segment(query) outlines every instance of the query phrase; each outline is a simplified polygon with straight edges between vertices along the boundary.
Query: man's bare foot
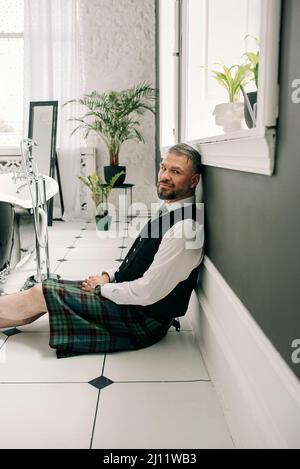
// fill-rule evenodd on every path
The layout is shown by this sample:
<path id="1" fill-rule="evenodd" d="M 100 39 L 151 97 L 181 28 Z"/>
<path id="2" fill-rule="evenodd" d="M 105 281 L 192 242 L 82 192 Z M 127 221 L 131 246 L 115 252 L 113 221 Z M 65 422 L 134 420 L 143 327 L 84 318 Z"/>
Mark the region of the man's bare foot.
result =
<path id="1" fill-rule="evenodd" d="M 47 306 L 44 299 L 41 285 L 38 284 L 30 289 L 25 291 L 3 296 L 0 297 L 0 328 L 13 327 L 27 324 L 32 322 L 43 314 L 47 312 Z"/>
<path id="2" fill-rule="evenodd" d="M 9 327 L 14 327 L 23 326 L 29 324 L 30 324 L 35 321 L 45 313 L 41 313 L 26 320 L 22 321 L 20 321 L 17 325 L 15 321 L 3 321 L 4 326 L 3 324 L 2 326 L 2 320 L 0 320 L 0 329 L 5 329 Z"/>

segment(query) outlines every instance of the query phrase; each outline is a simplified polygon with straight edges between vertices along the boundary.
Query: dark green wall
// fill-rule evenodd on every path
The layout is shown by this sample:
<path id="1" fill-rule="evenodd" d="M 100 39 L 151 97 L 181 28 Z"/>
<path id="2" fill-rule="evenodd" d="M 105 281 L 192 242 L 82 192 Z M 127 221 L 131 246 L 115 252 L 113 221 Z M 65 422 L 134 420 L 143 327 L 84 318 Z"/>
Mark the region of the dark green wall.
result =
<path id="1" fill-rule="evenodd" d="M 292 104 L 291 95 L 292 91 L 291 84 L 293 80 L 300 77 L 300 0 L 284 0 L 283 5 L 280 62 L 280 112 L 276 156 L 276 173 L 271 177 L 207 167 L 204 172 L 204 187 L 207 239 L 207 254 L 217 268 L 279 352 L 300 379 L 300 364 L 293 364 L 291 360 L 292 349 L 291 344 L 295 338 L 300 339 L 300 172 L 300 104 Z"/>

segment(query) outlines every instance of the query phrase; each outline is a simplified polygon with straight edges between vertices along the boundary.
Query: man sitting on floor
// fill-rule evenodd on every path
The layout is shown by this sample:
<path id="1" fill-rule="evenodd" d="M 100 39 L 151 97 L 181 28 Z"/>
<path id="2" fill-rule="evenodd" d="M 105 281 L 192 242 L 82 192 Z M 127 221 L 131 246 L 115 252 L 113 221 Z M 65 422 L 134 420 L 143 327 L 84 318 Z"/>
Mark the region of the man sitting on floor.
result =
<path id="1" fill-rule="evenodd" d="M 49 312 L 50 336 L 49 346 L 55 349 L 58 357 L 87 353 L 109 352 L 142 348 L 153 344 L 165 336 L 174 318 L 185 315 L 187 309 L 191 293 L 196 285 L 200 263 L 203 257 L 203 221 L 199 222 L 199 212 L 194 200 L 196 186 L 199 182 L 201 173 L 201 155 L 193 148 L 185 144 L 178 144 L 171 148 L 161 162 L 157 186 L 158 197 L 164 201 L 155 217 L 144 227 L 117 271 L 107 271 L 98 276 L 91 276 L 82 282 L 48 279 L 26 291 L 0 297 L 0 328 L 29 324 L 45 313 Z"/>

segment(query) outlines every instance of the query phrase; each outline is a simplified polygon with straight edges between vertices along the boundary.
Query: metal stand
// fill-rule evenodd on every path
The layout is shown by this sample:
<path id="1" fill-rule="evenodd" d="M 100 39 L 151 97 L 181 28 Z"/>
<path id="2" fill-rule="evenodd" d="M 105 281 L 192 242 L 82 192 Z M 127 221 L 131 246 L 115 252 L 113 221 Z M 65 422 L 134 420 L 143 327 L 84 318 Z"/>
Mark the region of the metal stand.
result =
<path id="1" fill-rule="evenodd" d="M 30 288 L 36 284 L 41 282 L 47 279 L 54 279 L 58 280 L 61 276 L 54 274 L 50 274 L 49 244 L 48 241 L 48 207 L 46 195 L 46 181 L 43 176 L 37 177 L 37 175 L 34 179 L 35 185 L 35 207 L 33 207 L 34 225 L 36 240 L 36 254 L 37 270 L 36 274 L 28 278 L 22 288 L 23 291 Z M 40 236 L 40 230 L 39 213 L 38 208 L 41 206 L 44 211 L 46 215 L 45 242 L 43 247 L 41 245 Z M 41 263 L 41 254 L 40 252 L 41 246 L 45 249 L 46 274 L 42 274 Z M 44 200 L 40 201 L 39 192 L 39 180 L 42 180 L 43 190 L 43 199 Z"/>
<path id="2" fill-rule="evenodd" d="M 6 263 L 4 267 L 0 272 L 0 285 L 4 284 L 7 280 L 8 276 L 10 272 L 10 267 L 9 263 Z"/>

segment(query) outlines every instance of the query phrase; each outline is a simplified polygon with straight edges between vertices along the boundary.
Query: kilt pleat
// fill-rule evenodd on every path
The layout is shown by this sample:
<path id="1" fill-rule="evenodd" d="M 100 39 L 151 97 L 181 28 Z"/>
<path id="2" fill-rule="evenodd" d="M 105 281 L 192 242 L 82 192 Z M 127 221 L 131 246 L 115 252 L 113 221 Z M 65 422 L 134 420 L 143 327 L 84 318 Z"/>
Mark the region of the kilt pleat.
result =
<path id="1" fill-rule="evenodd" d="M 82 291 L 81 286 L 82 281 L 74 281 L 48 279 L 42 282 L 43 291 L 49 314 L 50 334 L 49 346 L 55 349 L 58 358 L 88 353 L 100 353 L 127 350 L 133 350 L 146 347 L 155 343 L 165 336 L 168 330 L 168 325 L 164 324 L 149 316 L 137 306 L 131 305 L 119 305 L 105 298 L 100 298 L 93 293 Z"/>

